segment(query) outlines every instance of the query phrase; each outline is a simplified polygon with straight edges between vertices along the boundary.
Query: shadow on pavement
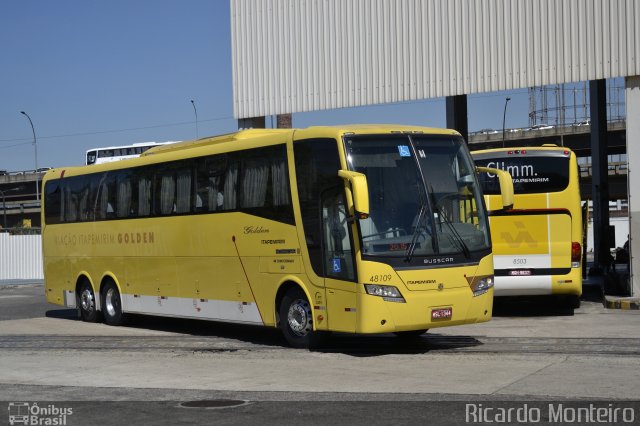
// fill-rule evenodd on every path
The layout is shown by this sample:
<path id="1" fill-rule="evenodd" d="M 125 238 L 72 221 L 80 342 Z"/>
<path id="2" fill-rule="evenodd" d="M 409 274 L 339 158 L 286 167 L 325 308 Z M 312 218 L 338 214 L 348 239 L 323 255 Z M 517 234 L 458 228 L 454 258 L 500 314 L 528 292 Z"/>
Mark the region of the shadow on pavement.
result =
<path id="1" fill-rule="evenodd" d="M 498 297 L 494 299 L 493 317 L 536 317 L 559 316 L 570 316 L 574 315 L 574 310 L 565 303 L 564 300 L 559 300 L 551 296 L 512 296 L 508 297 Z"/>
<path id="2" fill-rule="evenodd" d="M 45 316 L 49 318 L 65 319 L 72 320 L 79 320 L 79 314 L 77 309 L 55 309 L 46 311 Z"/>
<path id="3" fill-rule="evenodd" d="M 357 336 L 341 334 L 331 335 L 323 347 L 315 350 L 316 352 L 329 353 L 339 353 L 356 357 L 371 357 L 392 354 L 424 354 L 430 352 L 454 351 L 460 349 L 482 345 L 482 342 L 473 337 L 467 336 L 454 336 L 433 334 L 429 332 L 421 336 L 408 339 L 395 336 L 391 334 L 367 336 Z"/>
<path id="4" fill-rule="evenodd" d="M 329 333 L 324 338 L 323 344 L 312 351 L 324 353 L 338 353 L 359 357 L 368 357 L 392 354 L 419 354 L 434 351 L 445 351 L 481 345 L 480 341 L 472 337 L 464 336 L 451 336 L 428 333 L 411 338 L 401 338 L 393 334 L 367 335 L 356 335 L 345 333 Z M 289 347 L 279 329 L 260 326 L 224 323 L 212 321 L 129 314 L 125 328 L 158 331 L 181 334 L 192 338 L 196 337 L 226 339 L 238 342 L 277 348 Z M 46 317 L 80 321 L 77 309 L 57 309 L 46 312 Z M 199 352 L 220 352 L 220 342 L 212 341 L 212 345 L 199 347 L 194 351 Z M 177 336 L 165 335 L 167 336 L 140 336 L 141 344 L 147 339 L 171 339 Z M 225 342 L 222 346 L 228 350 L 229 343 L 233 346 L 233 342 Z"/>

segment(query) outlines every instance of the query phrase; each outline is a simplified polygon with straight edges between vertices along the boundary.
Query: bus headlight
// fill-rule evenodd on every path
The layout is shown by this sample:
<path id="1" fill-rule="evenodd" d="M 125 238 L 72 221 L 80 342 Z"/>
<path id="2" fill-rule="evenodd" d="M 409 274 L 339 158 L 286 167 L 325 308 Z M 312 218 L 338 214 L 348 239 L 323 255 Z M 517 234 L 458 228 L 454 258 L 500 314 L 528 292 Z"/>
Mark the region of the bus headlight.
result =
<path id="1" fill-rule="evenodd" d="M 365 284 L 365 289 L 368 294 L 382 297 L 385 301 L 398 302 L 404 303 L 405 301 L 402 295 L 398 289 L 394 286 L 375 285 L 371 284 Z"/>
<path id="2" fill-rule="evenodd" d="M 471 287 L 474 297 L 476 297 L 486 293 L 494 286 L 494 280 L 493 276 L 486 276 L 474 282 Z"/>

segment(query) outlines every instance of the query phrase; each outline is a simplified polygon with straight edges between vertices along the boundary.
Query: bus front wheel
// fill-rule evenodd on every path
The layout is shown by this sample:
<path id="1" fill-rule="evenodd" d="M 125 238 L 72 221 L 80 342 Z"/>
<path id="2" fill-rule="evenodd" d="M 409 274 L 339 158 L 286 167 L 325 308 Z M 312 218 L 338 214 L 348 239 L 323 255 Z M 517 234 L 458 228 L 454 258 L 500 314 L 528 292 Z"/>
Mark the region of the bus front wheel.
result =
<path id="1" fill-rule="evenodd" d="M 313 315 L 312 308 L 307 299 L 303 291 L 299 289 L 290 289 L 284 296 L 279 308 L 279 325 L 282 332 L 289 345 L 296 348 L 310 348 L 317 347 L 320 343 L 320 333 L 313 330 Z"/>
<path id="2" fill-rule="evenodd" d="M 108 325 L 117 326 L 124 324 L 125 317 L 122 311 L 121 297 L 118 289 L 114 282 L 110 281 L 105 284 L 105 285 L 102 291 L 102 311 L 104 316 L 104 320 Z"/>
<path id="3" fill-rule="evenodd" d="M 99 313 L 97 309 L 94 291 L 91 285 L 88 281 L 84 281 L 81 285 L 78 292 L 78 307 L 79 305 L 81 319 L 86 322 L 97 322 L 99 319 Z"/>

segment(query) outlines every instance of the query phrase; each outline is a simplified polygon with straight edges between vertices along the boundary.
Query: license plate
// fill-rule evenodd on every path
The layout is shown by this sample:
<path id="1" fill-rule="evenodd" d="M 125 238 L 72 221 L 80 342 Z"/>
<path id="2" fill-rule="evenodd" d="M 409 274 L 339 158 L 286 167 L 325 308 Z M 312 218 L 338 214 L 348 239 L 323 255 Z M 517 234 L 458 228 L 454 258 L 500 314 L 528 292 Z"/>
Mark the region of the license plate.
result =
<path id="1" fill-rule="evenodd" d="M 445 307 L 447 308 L 443 308 L 433 309 L 431 311 L 431 319 L 434 320 L 446 320 L 451 319 L 452 315 L 452 308 L 450 307 Z"/>
<path id="2" fill-rule="evenodd" d="M 524 269 L 520 269 L 518 270 L 510 270 L 509 273 L 510 276 L 528 276 L 532 275 L 532 271 L 530 270 Z"/>

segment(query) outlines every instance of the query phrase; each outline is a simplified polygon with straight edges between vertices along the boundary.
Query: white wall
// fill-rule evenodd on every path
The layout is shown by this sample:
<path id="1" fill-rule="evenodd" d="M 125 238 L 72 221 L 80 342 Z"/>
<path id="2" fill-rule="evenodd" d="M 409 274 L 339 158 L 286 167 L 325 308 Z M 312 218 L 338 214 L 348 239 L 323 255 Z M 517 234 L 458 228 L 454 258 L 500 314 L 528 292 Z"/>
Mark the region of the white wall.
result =
<path id="1" fill-rule="evenodd" d="M 0 233 L 0 283 L 5 283 L 25 281 L 32 281 L 37 282 L 43 280 L 42 241 L 40 235 L 23 235 L 15 236 L 5 233 Z"/>

